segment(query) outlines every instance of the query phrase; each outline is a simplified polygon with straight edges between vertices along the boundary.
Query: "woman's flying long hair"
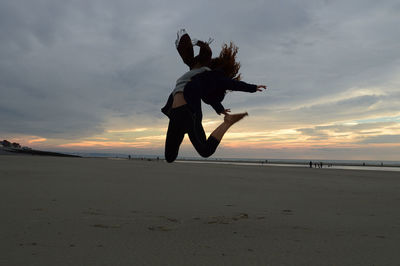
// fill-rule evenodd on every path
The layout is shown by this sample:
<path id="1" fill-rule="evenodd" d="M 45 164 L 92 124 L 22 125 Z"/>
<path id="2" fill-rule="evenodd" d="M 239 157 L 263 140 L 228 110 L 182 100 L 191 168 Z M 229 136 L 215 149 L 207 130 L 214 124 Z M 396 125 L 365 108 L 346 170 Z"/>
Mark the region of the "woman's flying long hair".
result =
<path id="1" fill-rule="evenodd" d="M 241 75 L 242 74 L 238 73 L 240 69 L 240 62 L 236 62 L 236 56 L 238 51 L 238 47 L 232 42 L 230 42 L 229 46 L 226 44 L 223 45 L 219 56 L 211 60 L 210 67 L 211 69 L 215 70 L 217 69 L 223 71 L 227 77 L 237 80 L 241 80 Z"/>

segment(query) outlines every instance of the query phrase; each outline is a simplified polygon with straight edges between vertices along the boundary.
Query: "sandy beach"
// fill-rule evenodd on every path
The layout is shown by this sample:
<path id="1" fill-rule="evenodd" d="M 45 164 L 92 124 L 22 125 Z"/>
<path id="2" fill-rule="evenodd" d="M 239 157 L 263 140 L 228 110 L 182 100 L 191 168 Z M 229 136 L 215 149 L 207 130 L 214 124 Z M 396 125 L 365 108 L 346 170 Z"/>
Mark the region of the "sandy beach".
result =
<path id="1" fill-rule="evenodd" d="M 12 156 L 2 155 L 0 159 L 0 240 L 0 265 L 353 265 L 400 265 L 400 172 L 340 170 L 286 167 L 177 163 L 169 164 L 159 161 L 117 160 L 94 158 L 68 158 L 29 156 Z"/>

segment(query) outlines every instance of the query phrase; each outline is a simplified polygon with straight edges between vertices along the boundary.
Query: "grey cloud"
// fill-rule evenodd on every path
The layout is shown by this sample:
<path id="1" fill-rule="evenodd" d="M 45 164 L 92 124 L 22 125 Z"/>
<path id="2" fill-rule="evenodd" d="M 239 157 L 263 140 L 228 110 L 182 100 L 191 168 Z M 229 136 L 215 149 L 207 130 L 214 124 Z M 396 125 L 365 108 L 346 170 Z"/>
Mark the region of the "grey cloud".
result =
<path id="1" fill-rule="evenodd" d="M 288 119 L 311 123 L 316 120 L 319 123 L 324 123 L 343 120 L 352 119 L 358 117 L 362 117 L 375 111 L 368 109 L 380 101 L 382 97 L 378 96 L 368 95 L 370 96 L 362 96 L 325 104 L 320 104 L 307 107 L 303 107 L 296 109 L 288 111 L 284 111 L 280 114 L 286 119 Z"/>
<path id="2" fill-rule="evenodd" d="M 97 116 L 82 107 L 89 104 L 81 99 L 76 99 L 71 97 L 67 98 L 53 98 L 48 95 L 42 98 L 38 97 L 33 98 L 28 94 L 23 91 L 10 97 L 4 94 L 0 101 L 2 108 L 0 108 L 0 119 L 2 126 L 1 133 L 6 134 L 16 133 L 21 134 L 38 135 L 38 136 L 70 139 L 84 136 L 88 136 L 102 132 L 101 123 L 102 123 L 101 116 Z M 30 100 L 23 100 L 27 98 Z"/>
<path id="3" fill-rule="evenodd" d="M 149 114 L 158 112 L 161 105 L 160 94 L 156 92 L 162 87 L 159 78 L 167 79 L 161 73 L 171 73 L 163 69 L 172 56 L 166 56 L 159 39 L 165 36 L 156 32 L 150 34 L 147 27 L 139 28 L 136 23 L 148 15 L 151 20 L 157 21 L 157 17 L 151 16 L 161 13 L 145 1 L 124 6 L 124 2 L 120 1 L 115 3 L 90 1 L 9 1 L 0 3 L 1 16 L 0 33 L 0 91 L 2 95 L 0 99 L 1 110 L 0 119 L 2 126 L 0 133 L 5 134 L 20 133 L 68 139 L 88 136 L 102 132 L 106 118 L 113 115 L 122 116 L 145 112 Z M 173 52 L 173 41 L 171 47 Z"/>
<path id="4" fill-rule="evenodd" d="M 0 11 L 0 55 L 3 57 L 10 53 L 15 57 L 15 53 L 33 52 L 36 47 L 42 45 L 50 45 L 56 38 L 56 36 L 65 31 L 65 26 L 62 22 L 66 19 L 66 12 L 68 5 L 66 1 L 20 1 L 2 1 Z"/>
<path id="5" fill-rule="evenodd" d="M 393 122 L 375 122 L 373 123 L 367 123 L 352 125 L 342 125 L 322 126 L 318 126 L 314 128 L 317 130 L 333 130 L 333 131 L 338 133 L 349 132 L 354 132 L 361 133 L 362 131 L 369 130 L 379 129 L 392 126 L 399 125 L 399 123 Z"/>
<path id="6" fill-rule="evenodd" d="M 247 52 L 251 50 L 246 47 L 246 56 L 254 60 L 263 61 L 265 67 L 261 68 L 257 65 L 249 65 L 250 75 L 244 75 L 252 79 L 257 79 L 270 85 L 271 91 L 277 99 L 276 104 L 305 101 L 321 96 L 333 95 L 347 90 L 352 87 L 365 87 L 378 86 L 397 76 L 399 59 L 395 51 L 400 48 L 398 39 L 388 32 L 397 32 L 394 21 L 397 15 L 391 12 L 391 6 L 394 2 L 389 2 L 384 6 L 372 3 L 358 4 L 354 1 L 341 4 L 335 1 L 325 7 L 315 8 L 309 11 L 311 21 L 290 34 L 274 35 L 275 39 L 257 44 L 257 51 L 264 51 L 263 53 Z M 347 7 L 351 12 L 346 14 Z M 281 45 L 286 42 L 290 45 Z"/>
<path id="7" fill-rule="evenodd" d="M 359 142 L 359 143 L 364 144 L 377 144 L 388 143 L 399 144 L 400 142 L 400 135 L 377 135 L 379 136 L 374 136 L 366 138 Z"/>
<path id="8" fill-rule="evenodd" d="M 257 119 L 253 119 L 253 122 L 248 122 L 250 126 L 259 127 L 263 125 L 270 130 L 293 128 L 309 128 L 321 132 L 325 129 L 335 130 L 345 132 L 348 130 L 361 133 L 361 130 L 372 130 L 375 125 L 377 129 L 386 126 L 390 126 L 390 123 L 395 123 L 396 118 L 389 118 L 399 113 L 400 98 L 395 96 L 398 94 L 394 92 L 389 95 L 367 95 L 349 98 L 344 100 L 332 101 L 302 107 L 295 106 L 291 107 L 286 104 L 282 106 L 273 102 L 269 101 L 265 108 L 250 108 L 246 110 L 252 115 L 257 116 Z M 322 124 L 340 124 L 346 122 L 352 122 L 355 121 L 360 121 L 358 126 L 318 126 Z M 370 118 L 372 116 L 377 118 L 382 117 L 386 117 L 387 123 L 380 122 L 376 124 L 361 120 Z M 264 96 L 254 97 L 257 100 L 264 100 Z M 235 104 L 235 110 L 238 110 Z"/>
<path id="9" fill-rule="evenodd" d="M 266 83 L 272 90 L 264 95 L 234 94 L 228 96 L 224 104 L 233 109 L 260 110 L 271 116 L 266 121 L 289 124 L 293 122 L 316 123 L 361 118 L 371 114 L 384 114 L 399 108 L 393 90 L 386 97 L 370 95 L 324 105 L 312 104 L 313 100 L 343 92 L 353 87 L 384 86 L 398 74 L 399 56 L 399 37 L 392 33 L 397 31 L 397 1 L 385 1 L 385 6 L 371 1 L 333 2 L 325 1 L 253 1 L 246 3 L 242 1 L 96 1 L 92 0 L 74 1 L 51 1 L 5 0 L 0 3 L 0 111 L 1 133 L 22 133 L 64 138 L 89 136 L 103 131 L 109 117 L 141 117 L 141 123 L 151 125 L 167 122 L 159 110 L 173 87 L 177 77 L 188 69 L 180 59 L 174 47 L 175 31 L 184 26 L 193 36 L 199 38 L 214 37 L 213 52 L 218 55 L 221 43 L 233 40 L 240 47 L 239 55 L 245 80 L 254 83 Z M 289 109 L 307 103 L 309 107 Z"/>
<path id="10" fill-rule="evenodd" d="M 314 128 L 303 128 L 301 129 L 300 129 L 295 130 L 299 132 L 303 135 L 309 136 L 309 139 L 314 140 L 321 140 L 326 139 L 330 136 L 326 133 L 325 133 L 321 130 Z"/>
<path id="11" fill-rule="evenodd" d="M 382 129 L 393 126 L 398 126 L 400 124 L 395 122 L 377 122 L 373 123 L 368 123 L 353 125 L 340 125 L 318 126 L 306 128 L 300 128 L 296 130 L 301 133 L 301 134 L 307 136 L 311 139 L 318 139 L 320 140 L 329 138 L 327 131 L 332 131 L 336 133 L 353 135 L 356 134 L 360 136 L 365 136 L 364 140 L 363 140 L 358 143 L 375 143 L 372 141 L 380 141 L 378 140 L 386 141 L 390 141 L 386 143 L 391 143 L 393 138 L 386 136 L 381 135 L 376 137 L 370 137 L 370 135 L 377 134 L 381 134 Z M 385 143 L 384 141 L 380 143 Z"/>

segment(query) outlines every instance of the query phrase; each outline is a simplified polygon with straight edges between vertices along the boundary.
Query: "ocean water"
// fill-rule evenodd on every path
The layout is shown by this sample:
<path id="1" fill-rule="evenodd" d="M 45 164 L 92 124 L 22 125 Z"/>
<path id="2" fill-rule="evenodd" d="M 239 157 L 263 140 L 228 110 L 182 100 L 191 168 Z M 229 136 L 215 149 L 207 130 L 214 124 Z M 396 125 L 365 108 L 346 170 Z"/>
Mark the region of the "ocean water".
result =
<path id="1" fill-rule="evenodd" d="M 224 164 L 247 165 L 274 166 L 297 167 L 309 168 L 309 162 L 313 162 L 313 168 L 315 168 L 315 163 L 320 164 L 322 161 L 322 169 L 341 169 L 364 170 L 391 171 L 400 171 L 400 161 L 372 160 L 329 160 L 307 159 L 264 159 L 256 158 L 258 159 L 240 158 L 208 158 L 206 159 L 198 157 L 178 157 L 177 162 L 183 163 L 187 162 L 198 163 L 213 163 Z M 114 153 L 72 153 L 70 154 L 86 157 L 99 157 L 127 159 L 129 155 L 128 154 Z M 158 158 L 163 160 L 165 156 L 157 155 L 130 154 L 132 159 L 156 160 Z"/>
<path id="2" fill-rule="evenodd" d="M 400 161 L 388 161 L 382 160 L 378 161 L 368 160 L 327 160 L 305 159 L 260 159 L 234 158 L 213 158 L 215 159 L 199 160 L 192 160 L 198 162 L 226 163 L 240 165 L 250 165 L 273 166 L 298 167 L 309 168 L 310 160 L 315 168 L 315 163 L 317 163 L 317 169 L 322 162 L 322 169 L 338 169 L 361 170 L 389 171 L 400 171 Z"/>
<path id="3" fill-rule="evenodd" d="M 244 165 L 249 165 L 253 166 L 257 165 L 263 167 L 267 166 L 286 167 L 291 167 L 307 168 L 311 167 L 307 164 L 280 163 L 269 163 L 253 162 L 249 162 L 239 161 L 241 162 L 230 161 L 196 160 L 178 160 L 175 162 L 182 163 L 204 163 L 221 164 Z M 400 166 L 367 166 L 359 165 L 361 166 L 353 165 L 341 165 L 323 164 L 322 169 L 339 169 L 356 170 L 390 171 L 400 172 Z M 312 168 L 315 168 L 314 164 Z M 316 167 L 319 168 L 319 166 Z"/>

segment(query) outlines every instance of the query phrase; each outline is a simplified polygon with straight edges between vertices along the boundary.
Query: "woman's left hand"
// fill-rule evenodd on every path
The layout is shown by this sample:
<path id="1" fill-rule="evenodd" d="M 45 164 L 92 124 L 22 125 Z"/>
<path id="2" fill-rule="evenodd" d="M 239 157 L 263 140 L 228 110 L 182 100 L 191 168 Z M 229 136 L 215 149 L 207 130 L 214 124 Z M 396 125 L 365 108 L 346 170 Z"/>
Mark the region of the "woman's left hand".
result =
<path id="1" fill-rule="evenodd" d="M 265 85 L 257 85 L 257 91 L 262 91 L 262 89 L 266 90 L 267 88 L 267 86 Z"/>
<path id="2" fill-rule="evenodd" d="M 221 113 L 225 115 L 226 115 L 230 112 L 232 111 L 230 109 L 226 109 Z"/>

